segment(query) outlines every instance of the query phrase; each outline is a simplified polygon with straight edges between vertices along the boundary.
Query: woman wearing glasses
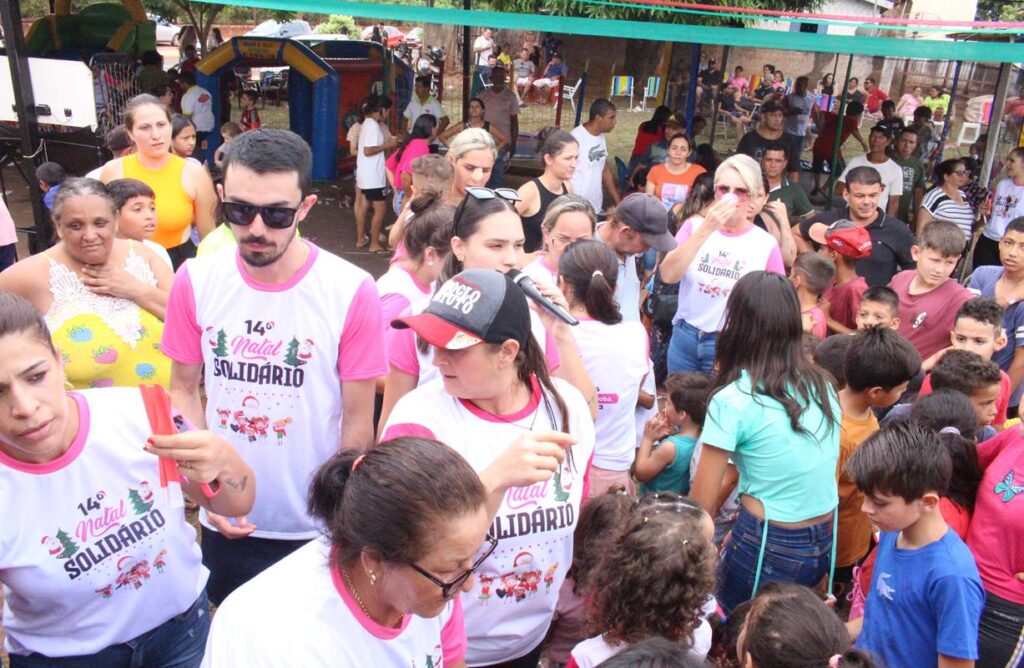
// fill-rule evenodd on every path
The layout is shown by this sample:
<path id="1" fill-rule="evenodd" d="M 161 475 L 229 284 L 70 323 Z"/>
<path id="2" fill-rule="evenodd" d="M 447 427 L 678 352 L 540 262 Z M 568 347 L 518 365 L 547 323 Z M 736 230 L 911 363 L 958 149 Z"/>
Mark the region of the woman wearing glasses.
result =
<path id="1" fill-rule="evenodd" d="M 569 244 L 579 240 L 593 238 L 596 226 L 597 218 L 590 201 L 580 195 L 568 194 L 556 198 L 547 209 L 540 226 L 543 237 L 542 253 L 521 270 L 536 282 L 557 286 L 558 267 L 561 257 Z"/>
<path id="2" fill-rule="evenodd" d="M 172 134 L 171 111 L 157 98 L 146 93 L 132 98 L 126 107 L 125 126 L 136 148 L 136 153 L 112 160 L 103 167 L 100 177 L 104 183 L 123 178 L 133 178 L 148 184 L 156 194 L 157 228 L 152 240 L 167 248 L 175 269 L 187 259 L 195 256 L 196 247 L 190 239 L 191 227 L 195 223 L 201 239 L 215 228 L 215 211 L 217 200 L 211 177 L 201 165 L 190 163 L 172 153 Z"/>
<path id="3" fill-rule="evenodd" d="M 930 222 L 937 219 L 947 220 L 955 223 L 965 233 L 965 246 L 971 240 L 976 212 L 967 199 L 962 189 L 970 182 L 970 172 L 961 159 L 948 159 L 939 164 L 937 171 L 941 181 L 925 194 L 916 215 L 916 228 L 919 232 Z"/>
<path id="4" fill-rule="evenodd" d="M 659 268 L 660 279 L 667 283 L 679 282 L 679 301 L 668 351 L 668 372 L 685 371 L 701 371 L 711 374 L 715 357 L 715 339 L 724 319 L 727 298 L 736 282 L 744 275 L 753 271 L 764 270 L 786 274 L 781 251 L 774 237 L 753 223 L 767 201 L 761 170 L 757 162 L 748 156 L 737 154 L 723 161 L 715 173 L 715 202 L 708 208 L 703 220 L 691 219 L 683 224 L 676 236 L 678 247 L 666 255 Z"/>
<path id="5" fill-rule="evenodd" d="M 0 288 L 28 299 L 43 316 L 65 361 L 65 375 L 73 388 L 133 386 L 143 383 L 169 384 L 171 362 L 158 350 L 173 275 L 166 263 L 142 243 L 116 238 L 117 210 L 111 196 L 98 180 L 77 178 L 64 181 L 53 204 L 52 215 L 60 242 L 44 252 L 18 262 L 0 276 Z"/>
<path id="6" fill-rule="evenodd" d="M 436 280 L 438 286 L 459 272 L 470 269 L 496 270 L 505 273 L 520 266 L 523 259 L 524 236 L 520 218 L 513 205 L 518 199 L 518 193 L 510 189 L 491 190 L 486 188 L 468 187 L 465 198 L 455 211 L 450 242 L 451 249 Z M 402 396 L 438 377 L 431 348 L 409 331 L 393 328 L 387 331 L 385 339 L 390 365 L 390 370 L 385 386 L 380 423 L 381 427 L 386 423 L 390 412 Z M 554 319 L 531 312 L 532 333 L 547 363 L 548 370 L 573 384 L 596 406 L 596 392 L 587 375 L 568 326 Z M 429 297 L 409 306 L 403 315 L 418 314 L 429 304 Z M 541 287 L 554 300 L 567 307 L 563 296 L 551 285 Z"/>
<path id="7" fill-rule="evenodd" d="M 365 453 L 346 449 L 333 456 L 314 474 L 308 498 L 309 511 L 323 526 L 324 536 L 308 543 L 231 594 L 216 611 L 203 664 L 204 668 L 232 668 L 236 666 L 288 666 L 354 668 L 397 666 L 464 666 L 466 643 L 461 592 L 472 590 L 474 575 L 498 543 L 486 534 L 490 520 L 485 486 L 466 460 L 441 442 L 416 437 L 390 440 Z"/>
<path id="8" fill-rule="evenodd" d="M 440 287 L 425 311 L 396 320 L 395 327 L 409 327 L 431 345 L 442 382 L 423 385 L 401 399 L 387 421 L 383 438 L 411 435 L 438 439 L 453 448 L 479 473 L 489 489 L 508 491 L 491 494 L 491 535 L 499 541 L 494 553 L 481 565 L 476 584 L 461 598 L 466 611 L 467 665 L 535 668 L 555 608 L 561 585 L 572 559 L 573 530 L 586 489 L 585 481 L 594 446 L 594 425 L 583 396 L 565 381 L 551 378 L 536 338 L 531 333 L 530 310 L 523 292 L 506 276 L 491 270 L 468 270 L 457 275 Z"/>

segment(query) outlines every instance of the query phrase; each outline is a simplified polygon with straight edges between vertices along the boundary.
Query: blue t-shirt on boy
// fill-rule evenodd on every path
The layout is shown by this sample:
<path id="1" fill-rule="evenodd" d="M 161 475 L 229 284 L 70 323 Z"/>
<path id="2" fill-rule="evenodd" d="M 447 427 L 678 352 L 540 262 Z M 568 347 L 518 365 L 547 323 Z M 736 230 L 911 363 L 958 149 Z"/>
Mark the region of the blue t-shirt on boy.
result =
<path id="1" fill-rule="evenodd" d="M 961 659 L 977 659 L 978 624 L 984 605 L 984 592 L 974 559 L 964 542 L 950 528 L 943 538 L 920 548 L 911 550 L 896 548 L 898 532 L 882 532 L 877 550 L 877 559 L 867 597 L 862 630 L 855 646 L 873 653 L 891 668 L 922 668 L 937 667 L 939 654 Z"/>

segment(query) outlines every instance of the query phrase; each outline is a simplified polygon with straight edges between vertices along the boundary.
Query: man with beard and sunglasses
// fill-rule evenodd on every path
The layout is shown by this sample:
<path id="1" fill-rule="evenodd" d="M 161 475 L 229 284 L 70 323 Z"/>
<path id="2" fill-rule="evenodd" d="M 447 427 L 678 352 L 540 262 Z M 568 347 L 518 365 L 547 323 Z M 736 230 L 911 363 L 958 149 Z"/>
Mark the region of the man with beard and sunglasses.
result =
<path id="1" fill-rule="evenodd" d="M 375 379 L 387 373 L 386 356 L 378 341 L 382 327 L 378 294 L 371 275 L 296 235 L 296 228 L 317 202 L 310 190 L 312 157 L 309 146 L 290 131 L 259 129 L 239 136 L 224 159 L 221 213 L 239 244 L 187 262 L 178 272 L 172 287 L 161 349 L 172 361 L 170 391 L 176 408 L 196 425 L 207 426 L 234 445 L 259 479 L 255 505 L 248 517 L 228 518 L 207 513 L 201 514 L 203 562 L 211 570 L 208 593 L 217 604 L 236 588 L 316 536 L 318 527 L 307 511 L 306 496 L 310 475 L 340 448 L 366 448 L 371 445 Z M 204 413 L 198 389 L 203 377 L 208 402 Z"/>

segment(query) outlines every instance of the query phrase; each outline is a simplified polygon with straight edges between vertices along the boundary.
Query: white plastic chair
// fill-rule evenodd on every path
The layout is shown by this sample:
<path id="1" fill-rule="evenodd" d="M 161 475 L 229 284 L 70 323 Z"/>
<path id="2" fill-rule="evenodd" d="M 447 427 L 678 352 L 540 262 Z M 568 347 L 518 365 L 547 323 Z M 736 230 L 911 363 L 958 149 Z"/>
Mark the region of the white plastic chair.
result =
<path id="1" fill-rule="evenodd" d="M 576 110 L 576 102 L 575 98 L 582 82 L 582 77 L 573 85 L 563 85 L 563 98 L 569 99 L 571 103 L 574 113 Z"/>

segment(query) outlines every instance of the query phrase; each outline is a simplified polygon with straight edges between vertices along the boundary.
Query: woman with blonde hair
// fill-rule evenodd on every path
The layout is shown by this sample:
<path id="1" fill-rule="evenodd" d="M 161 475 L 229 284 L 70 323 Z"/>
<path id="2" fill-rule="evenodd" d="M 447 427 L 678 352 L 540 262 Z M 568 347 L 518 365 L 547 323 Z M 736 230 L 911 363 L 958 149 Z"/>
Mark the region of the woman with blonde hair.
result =
<path id="1" fill-rule="evenodd" d="M 452 163 L 455 173 L 452 188 L 453 204 L 465 198 L 467 188 L 485 186 L 489 178 L 497 156 L 497 147 L 491 134 L 482 128 L 468 128 L 456 134 L 449 143 L 447 158 Z"/>
<path id="2" fill-rule="evenodd" d="M 737 154 L 724 160 L 715 172 L 714 189 L 715 203 L 710 206 L 702 220 L 692 218 L 684 223 L 676 235 L 678 246 L 666 255 L 659 268 L 660 279 L 667 283 L 680 282 L 678 306 L 673 322 L 673 332 L 668 352 L 668 372 L 683 371 L 711 372 L 715 355 L 715 339 L 724 319 L 726 301 L 736 282 L 747 273 L 763 269 L 785 275 L 785 269 L 779 244 L 771 234 L 756 226 L 754 222 L 768 200 L 760 167 L 749 155 Z"/>

